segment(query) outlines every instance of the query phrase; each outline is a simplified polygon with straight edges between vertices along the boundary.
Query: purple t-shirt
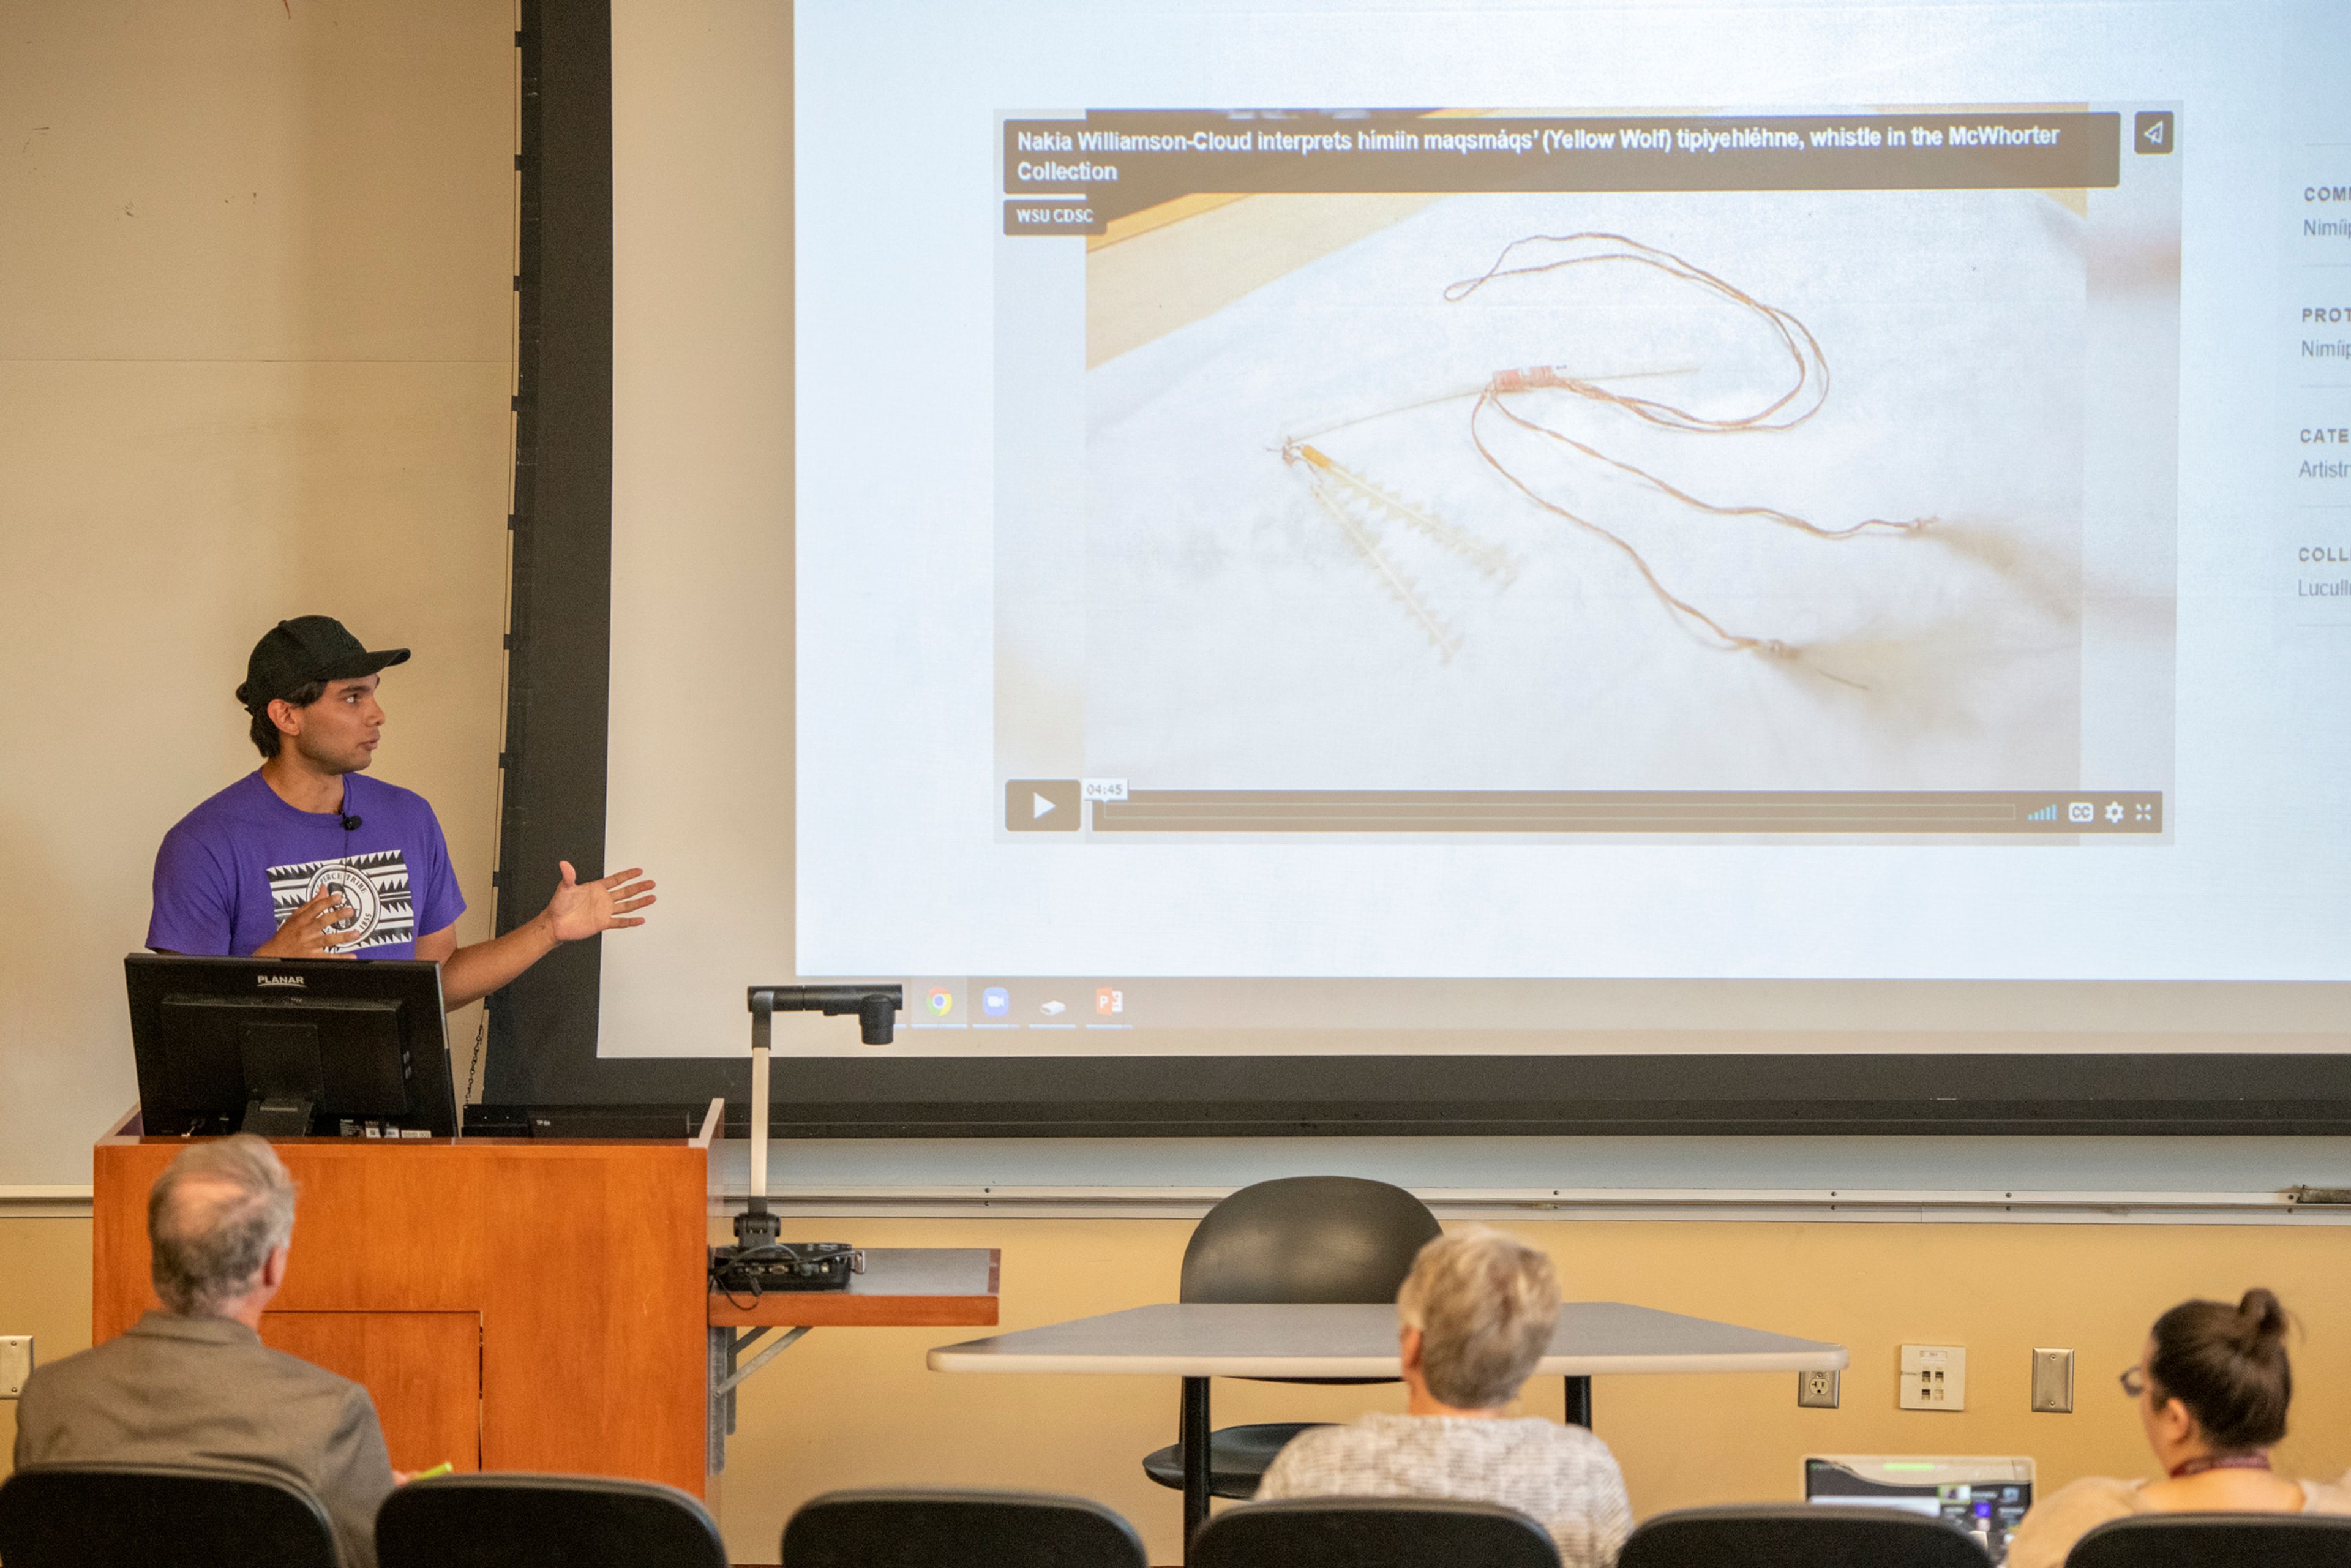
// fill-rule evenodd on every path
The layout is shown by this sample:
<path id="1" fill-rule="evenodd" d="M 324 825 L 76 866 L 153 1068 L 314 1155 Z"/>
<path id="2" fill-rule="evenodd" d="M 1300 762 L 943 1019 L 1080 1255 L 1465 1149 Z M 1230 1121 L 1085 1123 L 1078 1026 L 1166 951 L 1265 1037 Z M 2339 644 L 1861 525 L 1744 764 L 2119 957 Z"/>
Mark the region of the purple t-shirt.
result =
<path id="1" fill-rule="evenodd" d="M 187 955 L 246 956 L 269 940 L 287 916 L 328 885 L 339 887 L 357 914 L 348 918 L 340 938 L 358 957 L 412 959 L 416 936 L 435 934 L 453 924 L 465 909 L 441 830 L 429 803 L 413 792 L 354 773 L 344 776 L 344 809 L 361 824 L 346 832 L 341 814 L 301 811 L 277 796 L 256 769 L 196 807 L 167 833 L 157 855 L 148 947 Z"/>

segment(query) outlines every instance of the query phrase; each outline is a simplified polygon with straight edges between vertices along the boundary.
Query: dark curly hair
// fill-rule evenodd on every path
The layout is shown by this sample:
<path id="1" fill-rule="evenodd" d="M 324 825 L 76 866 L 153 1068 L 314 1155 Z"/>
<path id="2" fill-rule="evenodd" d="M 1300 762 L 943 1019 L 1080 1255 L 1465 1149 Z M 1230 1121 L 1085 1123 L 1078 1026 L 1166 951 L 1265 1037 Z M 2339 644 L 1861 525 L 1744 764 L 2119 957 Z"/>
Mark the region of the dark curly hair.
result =
<path id="1" fill-rule="evenodd" d="M 282 736 L 269 714 L 266 700 L 248 709 L 250 716 L 250 738 L 265 760 L 276 757 L 281 748 Z M 318 701 L 326 693 L 327 682 L 309 681 L 282 695 L 282 700 L 298 708 L 306 707 Z"/>
<path id="2" fill-rule="evenodd" d="M 2173 1307 L 2156 1321 L 2152 1333 L 2154 1349 L 2144 1370 L 2158 1396 L 2180 1399 L 2217 1452 L 2229 1453 L 2269 1448 L 2284 1437 L 2293 1381 L 2283 1339 L 2292 1321 L 2273 1292 L 2258 1286 L 2247 1291 L 2237 1305 L 2197 1299 Z"/>

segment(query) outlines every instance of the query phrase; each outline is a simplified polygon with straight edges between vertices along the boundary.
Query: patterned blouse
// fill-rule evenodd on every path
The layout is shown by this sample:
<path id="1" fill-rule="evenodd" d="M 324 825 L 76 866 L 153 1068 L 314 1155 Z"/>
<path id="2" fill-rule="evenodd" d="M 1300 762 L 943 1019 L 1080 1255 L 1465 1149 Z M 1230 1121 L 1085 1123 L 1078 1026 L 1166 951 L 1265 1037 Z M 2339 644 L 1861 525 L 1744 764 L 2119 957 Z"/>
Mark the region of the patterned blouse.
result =
<path id="1" fill-rule="evenodd" d="M 1256 1497 L 1261 1499 L 1363 1496 L 1415 1497 L 1497 1503 L 1530 1515 L 1552 1535 L 1565 1568 L 1612 1568 L 1632 1526 L 1629 1502 L 1618 1464 L 1604 1443 L 1587 1429 L 1542 1418 L 1455 1417 L 1371 1414 L 1349 1425 L 1309 1428 L 1288 1444 L 1270 1465 Z"/>
<path id="2" fill-rule="evenodd" d="M 2145 1481 L 2085 1477 L 2065 1485 L 2036 1503 L 2009 1540 L 2008 1568 L 2060 1568 L 2073 1547 L 2092 1527 L 2117 1519 L 2155 1511 L 2144 1497 Z M 2304 1512 L 2334 1514 L 2351 1513 L 2351 1493 L 2341 1485 L 2304 1479 Z"/>

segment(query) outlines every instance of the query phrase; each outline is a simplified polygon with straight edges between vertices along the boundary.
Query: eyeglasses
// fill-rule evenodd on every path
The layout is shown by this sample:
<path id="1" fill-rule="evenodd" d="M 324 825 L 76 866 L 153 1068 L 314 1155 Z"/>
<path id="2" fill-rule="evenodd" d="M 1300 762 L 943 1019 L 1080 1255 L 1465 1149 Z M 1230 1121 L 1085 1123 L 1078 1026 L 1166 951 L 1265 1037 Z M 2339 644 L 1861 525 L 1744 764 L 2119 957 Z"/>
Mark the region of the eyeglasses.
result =
<path id="1" fill-rule="evenodd" d="M 2140 1398 L 2146 1392 L 2147 1385 L 2143 1367 L 2136 1364 L 2126 1369 L 2119 1375 L 2118 1381 L 2123 1391 L 2133 1399 Z"/>

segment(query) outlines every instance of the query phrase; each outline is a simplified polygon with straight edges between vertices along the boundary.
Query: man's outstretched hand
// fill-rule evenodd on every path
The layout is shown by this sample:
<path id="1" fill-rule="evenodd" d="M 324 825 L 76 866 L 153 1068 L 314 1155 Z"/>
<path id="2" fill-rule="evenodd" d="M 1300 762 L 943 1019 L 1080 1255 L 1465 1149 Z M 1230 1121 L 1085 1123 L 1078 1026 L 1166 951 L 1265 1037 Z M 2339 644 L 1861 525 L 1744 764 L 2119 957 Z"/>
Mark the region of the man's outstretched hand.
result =
<path id="1" fill-rule="evenodd" d="M 643 868 L 632 868 L 584 883 L 578 881 L 572 863 L 559 861 L 561 881 L 545 911 L 549 930 L 559 943 L 578 941 L 607 930 L 643 925 L 643 917 L 633 913 L 655 903 L 654 882 L 643 879 Z"/>
<path id="2" fill-rule="evenodd" d="M 416 940 L 416 956 L 442 964 L 441 983 L 444 1009 L 455 1009 L 503 988 L 557 946 L 583 939 L 609 930 L 644 925 L 643 917 L 634 913 L 654 903 L 653 881 L 642 879 L 642 868 L 633 868 L 582 883 L 569 862 L 559 862 L 560 882 L 550 901 L 538 916 L 500 936 L 463 947 L 456 946 L 455 924 Z"/>

